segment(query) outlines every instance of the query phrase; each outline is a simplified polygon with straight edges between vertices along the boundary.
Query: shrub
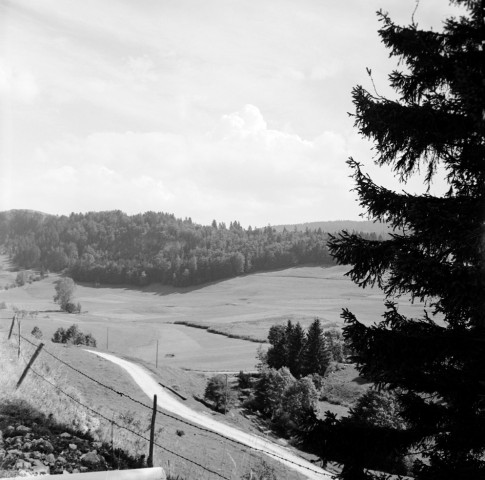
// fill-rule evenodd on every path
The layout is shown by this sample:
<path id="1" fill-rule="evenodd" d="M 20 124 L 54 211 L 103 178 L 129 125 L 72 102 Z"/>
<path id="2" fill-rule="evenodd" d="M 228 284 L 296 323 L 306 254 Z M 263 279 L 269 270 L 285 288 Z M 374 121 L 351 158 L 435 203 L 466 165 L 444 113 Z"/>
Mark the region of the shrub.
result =
<path id="1" fill-rule="evenodd" d="M 64 306 L 64 310 L 68 313 L 80 313 L 81 309 L 81 307 L 80 303 L 75 304 L 71 302 L 69 302 Z"/>
<path id="2" fill-rule="evenodd" d="M 78 326 L 74 324 L 66 330 L 61 327 L 57 329 L 52 338 L 51 341 L 55 343 L 62 343 L 76 345 L 83 345 L 95 347 L 97 346 L 97 342 L 91 333 L 85 334 L 79 331 Z"/>
<path id="3" fill-rule="evenodd" d="M 24 286 L 29 280 L 29 278 L 27 272 L 23 271 L 21 271 L 17 273 L 17 274 L 15 282 L 17 286 Z"/>
<path id="4" fill-rule="evenodd" d="M 31 331 L 31 335 L 38 339 L 41 339 L 43 336 L 42 331 L 38 328 L 40 327 L 34 326 L 33 330 Z"/>
<path id="5" fill-rule="evenodd" d="M 204 395 L 204 398 L 212 402 L 217 410 L 222 412 L 230 408 L 235 403 L 235 394 L 228 384 L 227 379 L 224 375 L 216 375 L 209 378 Z"/>
<path id="6" fill-rule="evenodd" d="M 244 389 L 251 388 L 252 384 L 251 378 L 251 374 L 249 373 L 245 373 L 241 370 L 238 375 L 238 385 L 239 389 L 243 390 Z"/>

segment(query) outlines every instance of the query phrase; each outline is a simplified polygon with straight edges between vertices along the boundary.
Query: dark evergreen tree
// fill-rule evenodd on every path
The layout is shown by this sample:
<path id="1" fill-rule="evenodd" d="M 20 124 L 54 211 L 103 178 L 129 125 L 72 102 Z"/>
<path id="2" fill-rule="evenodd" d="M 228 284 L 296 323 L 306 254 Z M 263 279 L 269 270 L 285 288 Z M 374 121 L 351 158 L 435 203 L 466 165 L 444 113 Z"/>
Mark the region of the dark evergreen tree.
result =
<path id="1" fill-rule="evenodd" d="M 303 360 L 300 374 L 303 376 L 314 374 L 324 376 L 330 362 L 330 351 L 326 348 L 326 344 L 320 320 L 316 318 L 309 327 L 307 333 L 305 347 L 303 353 Z"/>
<path id="2" fill-rule="evenodd" d="M 462 17 L 447 19 L 442 32 L 419 30 L 416 24 L 405 27 L 396 26 L 386 14 L 379 13 L 382 24 L 379 34 L 392 55 L 399 57 L 405 68 L 390 75 L 390 84 L 399 96 L 395 99 L 387 99 L 358 87 L 353 90 L 356 125 L 363 136 L 375 141 L 377 165 L 390 165 L 403 182 L 420 168 L 426 171 L 426 183 L 430 183 L 439 168 L 446 172 L 449 190 L 441 196 L 398 193 L 376 185 L 356 161 L 349 159 L 361 204 L 372 218 L 386 221 L 402 232 L 380 242 L 345 233 L 330 241 L 331 252 L 340 264 L 351 264 L 350 278 L 361 287 L 377 284 L 388 296 L 382 322 L 366 327 L 347 309 L 343 311 L 345 338 L 351 345 L 360 374 L 380 387 L 399 392 L 399 414 L 405 422 L 406 428 L 336 419 L 330 415 L 323 421 L 316 421 L 307 437 L 325 461 L 332 459 L 344 464 L 342 479 L 378 478 L 377 470 L 389 469 L 388 460 L 410 458 L 410 452 L 420 452 L 409 472 L 418 480 L 485 479 L 485 133 L 485 32 L 483 0 L 455 0 L 466 11 Z M 422 318 L 407 318 L 398 312 L 397 297 L 405 293 L 428 304 Z"/>
<path id="3" fill-rule="evenodd" d="M 300 378 L 302 369 L 303 355 L 306 342 L 306 335 L 301 325 L 298 321 L 293 327 L 287 340 L 288 344 L 288 367 L 290 371 L 295 378 Z"/>

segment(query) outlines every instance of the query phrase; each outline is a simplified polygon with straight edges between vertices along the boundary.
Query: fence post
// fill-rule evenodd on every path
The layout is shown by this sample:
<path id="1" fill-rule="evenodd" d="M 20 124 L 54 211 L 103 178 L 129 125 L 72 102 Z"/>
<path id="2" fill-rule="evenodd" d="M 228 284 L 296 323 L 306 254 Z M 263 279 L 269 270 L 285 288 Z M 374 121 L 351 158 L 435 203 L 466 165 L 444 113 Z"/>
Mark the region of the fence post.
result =
<path id="1" fill-rule="evenodd" d="M 157 407 L 157 395 L 154 395 L 153 406 L 153 410 L 151 422 L 150 442 L 149 449 L 149 453 L 147 461 L 147 466 L 150 468 L 154 467 L 153 466 L 153 453 L 155 426 L 155 422 Z"/>
<path id="2" fill-rule="evenodd" d="M 21 349 L 21 334 L 20 321 L 21 320 L 17 319 L 18 329 L 18 358 L 20 357 Z"/>
<path id="3" fill-rule="evenodd" d="M 27 365 L 18 382 L 16 386 L 16 389 L 20 386 L 29 370 L 37 357 L 39 354 L 44 345 L 43 343 L 40 343 L 37 348 Z"/>
<path id="4" fill-rule="evenodd" d="M 12 318 L 12 322 L 10 328 L 9 334 L 8 336 L 8 340 L 10 340 L 14 326 L 15 321 L 16 317 L 16 314 L 14 314 L 14 316 Z"/>

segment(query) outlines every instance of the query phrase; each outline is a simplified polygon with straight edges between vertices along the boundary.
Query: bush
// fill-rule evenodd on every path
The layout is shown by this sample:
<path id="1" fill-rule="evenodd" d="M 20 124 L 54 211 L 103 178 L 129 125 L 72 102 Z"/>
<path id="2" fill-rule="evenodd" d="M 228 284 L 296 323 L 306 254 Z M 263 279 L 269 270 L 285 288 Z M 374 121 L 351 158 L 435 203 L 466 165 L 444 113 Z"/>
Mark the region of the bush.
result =
<path id="1" fill-rule="evenodd" d="M 230 408 L 235 403 L 235 394 L 228 384 L 227 378 L 223 375 L 216 375 L 209 378 L 204 395 L 204 398 L 212 402 L 218 411 L 222 412 Z"/>
<path id="2" fill-rule="evenodd" d="M 252 384 L 251 378 L 251 374 L 249 373 L 245 373 L 241 370 L 238 375 L 238 385 L 239 389 L 243 390 L 244 389 L 251 388 Z"/>
<path id="3" fill-rule="evenodd" d="M 15 282 L 17 286 L 23 286 L 29 281 L 29 277 L 27 273 L 28 272 L 22 271 L 20 272 L 18 272 L 16 278 Z"/>
<path id="4" fill-rule="evenodd" d="M 33 330 L 31 331 L 31 335 L 38 339 L 41 339 L 43 336 L 42 331 L 38 328 L 40 327 L 34 326 Z"/>
<path id="5" fill-rule="evenodd" d="M 64 306 L 64 310 L 68 313 L 80 313 L 81 311 L 81 307 L 80 303 L 75 304 L 71 302 L 69 302 Z"/>
<path id="6" fill-rule="evenodd" d="M 76 345 L 83 345 L 95 347 L 97 346 L 97 342 L 91 333 L 85 334 L 79 331 L 78 326 L 74 324 L 66 330 L 62 328 L 57 329 L 52 338 L 51 341 L 55 343 L 60 343 Z"/>

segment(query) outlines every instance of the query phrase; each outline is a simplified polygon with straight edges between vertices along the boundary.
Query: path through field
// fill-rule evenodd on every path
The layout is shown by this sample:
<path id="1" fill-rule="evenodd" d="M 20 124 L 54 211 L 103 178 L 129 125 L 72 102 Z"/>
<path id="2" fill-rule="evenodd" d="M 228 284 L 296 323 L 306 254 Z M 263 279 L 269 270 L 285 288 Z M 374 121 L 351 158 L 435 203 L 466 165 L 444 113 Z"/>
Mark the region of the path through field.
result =
<path id="1" fill-rule="evenodd" d="M 275 459 L 284 465 L 311 480 L 329 480 L 333 478 L 331 474 L 296 455 L 287 449 L 256 435 L 244 432 L 234 427 L 225 424 L 205 415 L 192 410 L 169 394 L 164 388 L 160 386 L 147 370 L 135 364 L 112 355 L 90 350 L 86 350 L 116 364 L 125 369 L 144 392 L 151 398 L 156 395 L 159 408 L 175 414 L 191 422 L 221 434 L 258 450 Z"/>

